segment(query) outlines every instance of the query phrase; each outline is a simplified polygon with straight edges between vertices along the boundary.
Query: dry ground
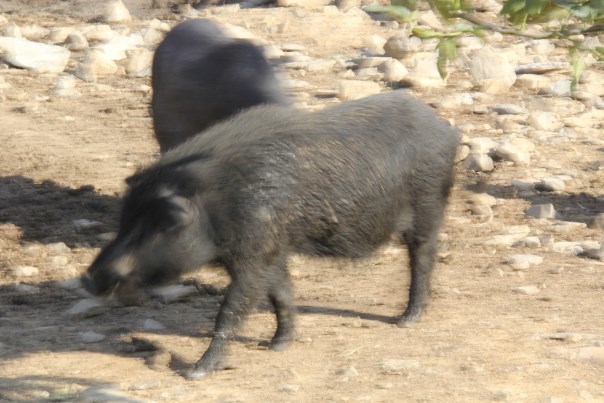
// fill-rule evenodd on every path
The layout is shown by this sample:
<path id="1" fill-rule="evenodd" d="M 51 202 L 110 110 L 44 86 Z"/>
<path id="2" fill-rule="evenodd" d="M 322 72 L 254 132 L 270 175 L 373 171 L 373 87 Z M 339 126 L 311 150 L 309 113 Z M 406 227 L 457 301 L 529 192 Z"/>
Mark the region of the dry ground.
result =
<path id="1" fill-rule="evenodd" d="M 100 79 L 100 85 L 80 83 L 81 99 L 67 100 L 50 95 L 56 75 L 38 75 L 12 68 L 0 72 L 13 87 L 0 92 L 0 401 L 76 400 L 85 388 L 111 384 L 131 397 L 155 401 L 264 402 L 366 401 L 371 402 L 604 401 L 604 358 L 577 359 L 580 349 L 604 347 L 604 263 L 549 251 L 485 245 L 483 240 L 508 226 L 528 224 L 535 235 L 552 233 L 549 224 L 525 218 L 524 209 L 537 202 L 552 202 L 567 220 L 583 222 L 604 209 L 603 149 L 578 141 L 565 144 L 540 144 L 531 170 L 555 160 L 561 171 L 574 169 L 579 173 L 564 192 L 521 198 L 509 187 L 509 180 L 531 176 L 526 169 L 500 163 L 487 182 L 474 186 L 482 178 L 461 168 L 445 225 L 441 258 L 433 275 L 434 294 L 429 311 L 415 327 L 401 329 L 390 323 L 404 308 L 409 279 L 405 251 L 390 247 L 368 260 L 353 263 L 293 258 L 291 265 L 299 311 L 300 341 L 281 354 L 268 351 L 258 343 L 270 339 L 275 326 L 272 313 L 262 309 L 250 317 L 229 358 L 232 368 L 199 382 L 186 381 L 180 374 L 205 350 L 221 296 L 204 290 L 182 302 L 113 309 L 87 319 L 69 318 L 64 312 L 81 297 L 56 285 L 84 271 L 104 242 L 97 235 L 115 230 L 124 178 L 156 158 L 158 149 L 152 134 L 148 95 L 135 89 L 149 80 L 117 76 Z M 369 21 L 350 25 L 319 11 L 302 11 L 304 18 L 296 17 L 293 10 L 272 8 L 215 14 L 219 19 L 241 25 L 278 44 L 302 43 L 311 57 L 356 56 L 369 34 L 391 35 L 395 31 Z M 78 24 L 99 15 L 100 1 L 5 1 L 0 2 L 0 12 L 19 24 L 34 23 L 47 27 Z M 498 197 L 493 219 L 484 223 L 467 212 L 468 185 Z M 166 10 L 150 10 L 146 1 L 125 1 L 135 17 L 134 28 L 153 15 L 174 23 L 177 17 Z M 504 261 L 513 253 L 535 253 L 545 258 L 544 264 L 522 271 L 513 271 Z M 191 277 L 220 291 L 228 282 L 221 270 L 209 268 Z M 569 233 L 554 233 L 555 240 L 601 240 L 601 231 L 581 227 Z M 338 75 L 321 73 L 300 77 L 317 88 L 336 89 Z M 155 353 L 127 353 L 123 348 L 134 336 L 160 349 Z M 9 275 L 8 268 L 20 265 L 39 267 L 38 275 L 17 280 Z M 461 111 L 447 114 L 458 123 L 482 124 L 491 120 Z M 104 341 L 82 344 L 79 334 L 88 330 L 107 335 Z M 78 232 L 72 223 L 79 218 L 102 222 L 99 227 Z M 533 296 L 514 293 L 513 287 L 536 284 L 541 291 Z M 166 326 L 165 330 L 144 331 L 141 322 L 151 318 Z M 28 295 L 14 289 L 18 282 L 39 287 L 39 293 Z M 288 19 L 285 33 L 268 34 L 266 28 Z M 303 101 L 320 107 L 335 101 L 307 96 Z M 426 99 L 450 92 L 451 88 L 415 94 Z M 512 91 L 503 101 L 517 102 L 528 94 Z M 397 371 L 383 368 L 387 360 L 401 360 Z M 71 250 L 56 245 L 63 241 Z"/>

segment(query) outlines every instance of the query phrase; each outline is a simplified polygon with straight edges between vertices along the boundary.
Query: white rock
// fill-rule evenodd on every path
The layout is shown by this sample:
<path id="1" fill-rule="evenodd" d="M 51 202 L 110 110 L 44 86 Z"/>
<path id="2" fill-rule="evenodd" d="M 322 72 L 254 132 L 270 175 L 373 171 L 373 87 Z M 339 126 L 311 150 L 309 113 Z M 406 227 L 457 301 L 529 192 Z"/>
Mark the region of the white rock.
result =
<path id="1" fill-rule="evenodd" d="M 19 265 L 21 266 L 14 266 L 9 268 L 8 271 L 12 276 L 17 277 L 30 277 L 35 276 L 39 273 L 39 269 L 36 267 L 24 265 Z"/>
<path id="2" fill-rule="evenodd" d="M 559 221 L 554 223 L 553 224 L 551 228 L 551 229 L 556 232 L 561 233 L 567 233 L 576 231 L 578 229 L 587 227 L 587 224 L 582 222 Z"/>
<path id="3" fill-rule="evenodd" d="M 75 304 L 64 313 L 69 316 L 81 318 L 85 318 L 95 316 L 100 314 L 106 311 L 107 307 L 103 305 L 95 299 L 82 299 Z"/>
<path id="4" fill-rule="evenodd" d="M 144 41 L 139 31 L 128 35 L 117 35 L 107 42 L 95 46 L 94 49 L 102 50 L 110 60 L 121 60 L 127 57 L 126 52 L 127 51 L 144 45 Z"/>
<path id="5" fill-rule="evenodd" d="M 300 387 L 299 385 L 282 383 L 278 386 L 278 390 L 284 392 L 291 393 L 295 393 L 299 391 Z"/>
<path id="6" fill-rule="evenodd" d="M 329 72 L 333 69 L 336 64 L 336 60 L 312 60 L 305 63 L 304 69 L 309 72 Z"/>
<path id="7" fill-rule="evenodd" d="M 153 52 L 148 50 L 144 48 L 139 48 L 126 51 L 128 59 L 126 66 L 126 73 L 131 77 L 146 77 L 151 75 L 151 68 L 153 57 Z"/>
<path id="8" fill-rule="evenodd" d="M 89 42 L 105 42 L 111 40 L 115 34 L 112 30 L 110 26 L 105 24 L 99 24 L 87 26 L 82 29 L 82 33 Z"/>
<path id="9" fill-rule="evenodd" d="M 542 62 L 519 65 L 515 70 L 517 74 L 542 74 L 554 71 L 561 70 L 570 70 L 570 63 L 566 62 L 547 62 Z"/>
<path id="10" fill-rule="evenodd" d="M 546 218 L 556 218 L 556 212 L 552 204 L 541 204 L 532 206 L 526 211 L 526 215 L 530 217 L 539 218 L 537 219 Z"/>
<path id="11" fill-rule="evenodd" d="M 599 365 L 604 366 L 604 347 L 598 346 L 600 347 L 589 347 L 581 348 L 577 353 L 576 358 L 582 360 L 587 360 Z"/>
<path id="12" fill-rule="evenodd" d="M 438 18 L 431 9 L 427 11 L 420 12 L 418 19 L 418 24 L 425 25 L 437 31 L 443 31 L 444 27 Z"/>
<path id="13" fill-rule="evenodd" d="M 516 78 L 516 74 L 514 70 L 514 66 L 503 56 L 495 52 L 490 46 L 472 51 L 470 55 L 470 73 L 476 85 L 484 92 L 491 94 L 497 94 L 507 92 L 511 86 L 515 83 Z"/>
<path id="14" fill-rule="evenodd" d="M 486 193 L 474 193 L 469 197 L 470 201 L 470 202 L 478 204 L 483 204 L 491 207 L 497 205 L 497 200 L 498 199 L 493 196 Z"/>
<path id="15" fill-rule="evenodd" d="M 518 150 L 513 144 L 506 142 L 502 143 L 504 144 L 499 145 L 495 151 L 495 155 L 496 157 L 506 161 L 511 161 L 518 165 L 522 165 L 526 166 L 530 164 L 530 155 L 527 151 Z"/>
<path id="16" fill-rule="evenodd" d="M 510 184 L 511 184 L 511 186 L 517 189 L 524 191 L 534 191 L 535 189 L 534 182 L 527 181 L 521 180 L 512 180 Z"/>
<path id="17" fill-rule="evenodd" d="M 91 49 L 87 51 L 87 55 L 85 59 L 79 63 L 75 72 L 75 76 L 87 82 L 96 82 L 98 75 L 116 74 L 118 67 L 103 51 L 96 49 Z"/>
<path id="18" fill-rule="evenodd" d="M 515 269 L 525 269 L 531 266 L 538 265 L 543 262 L 543 257 L 535 255 L 529 254 L 516 254 L 509 257 L 507 263 Z"/>
<path id="19" fill-rule="evenodd" d="M 69 253 L 71 252 L 71 248 L 67 246 L 64 242 L 55 242 L 57 243 L 53 243 L 46 245 L 46 250 L 47 248 L 48 252 L 58 254 Z"/>
<path id="20" fill-rule="evenodd" d="M 121 0 L 113 0 L 106 4 L 105 12 L 102 19 L 106 22 L 110 23 L 129 22 L 133 20 L 128 10 Z"/>
<path id="21" fill-rule="evenodd" d="M 79 277 L 75 277 L 63 281 L 58 284 L 61 288 L 72 290 L 75 290 L 82 287 L 82 283 L 80 278 Z"/>
<path id="22" fill-rule="evenodd" d="M 357 65 L 358 68 L 366 68 L 377 67 L 381 65 L 383 63 L 389 60 L 393 59 L 389 57 L 376 56 L 372 56 L 370 57 L 364 57 L 358 60 Z"/>
<path id="23" fill-rule="evenodd" d="M 155 297 L 166 303 L 174 302 L 187 297 L 198 293 L 197 288 L 191 285 L 187 286 L 183 285 L 167 285 L 169 286 L 156 287 L 150 290 L 150 294 Z"/>
<path id="24" fill-rule="evenodd" d="M 409 370 L 413 370 L 419 368 L 420 364 L 419 362 L 414 360 L 396 359 L 387 359 L 382 362 L 381 368 L 384 372 L 390 374 L 401 374 L 409 372 Z"/>
<path id="25" fill-rule="evenodd" d="M 387 60 L 377 66 L 379 72 L 383 73 L 383 77 L 384 81 L 388 82 L 395 83 L 402 81 L 409 72 L 403 64 L 397 60 L 392 58 L 388 58 Z"/>
<path id="26" fill-rule="evenodd" d="M 413 53 L 417 52 L 421 48 L 422 42 L 420 38 L 414 36 L 410 37 L 404 32 L 399 32 L 388 39 L 384 45 L 385 55 L 397 59 L 401 59 L 406 57 Z"/>
<path id="27" fill-rule="evenodd" d="M 67 37 L 65 44 L 67 48 L 71 51 L 81 51 L 87 49 L 89 46 L 88 40 L 86 38 L 81 32 L 77 31 L 72 31 Z"/>
<path id="28" fill-rule="evenodd" d="M 571 80 L 558 80 L 545 87 L 540 90 L 540 94 L 545 95 L 561 97 L 571 97 Z"/>
<path id="29" fill-rule="evenodd" d="M 372 55 L 382 55 L 385 53 L 384 48 L 385 43 L 386 44 L 387 40 L 379 35 L 372 35 L 366 39 L 367 52 Z"/>
<path id="30" fill-rule="evenodd" d="M 102 223 L 98 221 L 86 219 L 77 219 L 72 222 L 77 232 L 78 231 L 86 230 L 88 229 L 97 227 L 101 225 L 102 225 Z"/>
<path id="31" fill-rule="evenodd" d="M 421 52 L 413 55 L 413 66 L 410 70 L 409 74 L 404 77 L 403 82 L 413 87 L 424 88 L 432 88 L 444 86 L 445 82 L 441 77 L 437 67 L 437 61 L 438 55 L 434 52 Z"/>
<path id="32" fill-rule="evenodd" d="M 171 28 L 169 24 L 161 21 L 156 18 L 155 18 L 149 22 L 149 27 L 152 28 L 156 29 L 165 33 L 169 32 Z"/>
<path id="33" fill-rule="evenodd" d="M 106 402 L 139 403 L 150 402 L 147 400 L 143 400 L 119 390 L 115 386 L 109 385 L 105 385 L 103 386 L 96 386 L 90 387 L 82 391 L 78 395 L 78 401 L 85 402 Z"/>
<path id="34" fill-rule="evenodd" d="M 357 77 L 367 79 L 379 79 L 383 76 L 382 74 L 378 72 L 377 68 L 367 68 L 365 69 L 360 69 L 356 70 L 355 75 Z"/>
<path id="35" fill-rule="evenodd" d="M 554 242 L 550 247 L 550 251 L 560 253 L 577 255 L 583 252 L 583 249 L 578 242 L 562 241 Z"/>
<path id="36" fill-rule="evenodd" d="M 529 90 L 540 90 L 547 87 L 551 81 L 549 77 L 541 75 L 533 74 L 524 74 L 518 76 L 515 83 L 517 87 Z"/>
<path id="37" fill-rule="evenodd" d="M 518 149 L 522 151 L 529 152 L 533 152 L 535 149 L 535 144 L 530 140 L 525 138 L 519 137 L 511 139 L 508 141 Z"/>
<path id="38" fill-rule="evenodd" d="M 143 329 L 146 330 L 162 330 L 166 328 L 166 327 L 157 321 L 152 319 L 145 319 L 142 324 Z"/>
<path id="39" fill-rule="evenodd" d="M 340 80 L 338 88 L 338 95 L 341 99 L 348 100 L 353 100 L 365 97 L 371 95 L 379 93 L 381 90 L 380 85 L 376 83 L 371 81 L 349 80 Z"/>
<path id="40" fill-rule="evenodd" d="M 3 59 L 12 65 L 30 70 L 36 73 L 60 73 L 65 69 L 71 53 L 63 47 L 34 42 L 21 38 L 16 38 L 0 37 L 0 53 L 3 53 Z"/>
<path id="41" fill-rule="evenodd" d="M 160 31 L 154 28 L 148 27 L 150 28 L 145 28 L 141 29 L 140 33 L 142 38 L 145 45 L 156 46 L 161 42 L 165 35 Z"/>
<path id="42" fill-rule="evenodd" d="M 474 152 L 471 152 L 468 156 L 464 161 L 464 164 L 468 169 L 479 172 L 486 172 L 494 170 L 494 164 L 492 159 L 486 154 Z"/>
<path id="43" fill-rule="evenodd" d="M 539 182 L 535 184 L 535 188 L 540 191 L 561 191 L 565 190 L 565 184 L 563 180 L 555 176 L 549 176 L 542 178 Z"/>
<path id="44" fill-rule="evenodd" d="M 561 124 L 552 112 L 542 111 L 536 110 L 531 112 L 531 114 L 529 118 L 529 122 L 533 128 L 538 129 L 536 130 L 554 131 L 560 128 Z"/>
<path id="45" fill-rule="evenodd" d="M 514 287 L 512 290 L 517 293 L 525 295 L 532 295 L 536 294 L 540 292 L 540 290 L 537 286 L 533 285 L 526 285 L 528 286 L 524 286 Z"/>
<path id="46" fill-rule="evenodd" d="M 458 147 L 456 154 L 455 160 L 455 164 L 456 163 L 460 162 L 466 159 L 470 153 L 470 148 L 467 144 L 463 144 Z"/>
<path id="47" fill-rule="evenodd" d="M 514 246 L 519 247 L 532 248 L 536 248 L 541 246 L 541 242 L 540 238 L 535 236 L 530 236 L 532 237 L 526 237 L 519 240 Z"/>
<path id="48" fill-rule="evenodd" d="M 439 109 L 454 109 L 473 104 L 473 98 L 469 94 L 465 93 L 455 93 L 446 95 L 431 103 L 435 107 Z"/>
<path id="49" fill-rule="evenodd" d="M 3 32 L 6 37 L 22 38 L 22 35 L 21 30 L 18 25 L 13 22 L 11 22 L 5 26 Z"/>
<path id="50" fill-rule="evenodd" d="M 264 56 L 268 59 L 277 59 L 275 60 L 281 59 L 282 56 L 286 53 L 282 51 L 278 46 L 270 44 L 263 46 L 263 50 Z"/>
<path id="51" fill-rule="evenodd" d="M 48 37 L 49 42 L 54 44 L 61 43 L 65 42 L 69 34 L 74 31 L 74 27 L 59 27 L 52 29 L 49 34 Z"/>
<path id="52" fill-rule="evenodd" d="M 39 41 L 45 38 L 49 35 L 50 31 L 49 29 L 45 28 L 39 26 L 34 24 L 24 25 L 21 28 L 21 33 L 23 37 L 29 40 L 34 41 Z"/>
<path id="53" fill-rule="evenodd" d="M 515 104 L 497 104 L 492 106 L 492 110 L 501 115 L 522 115 L 528 113 L 527 109 Z"/>
<path id="54" fill-rule="evenodd" d="M 500 235 L 496 235 L 492 237 L 485 241 L 485 244 L 490 245 L 505 245 L 510 246 L 514 244 L 523 238 L 527 236 L 530 232 L 530 228 L 526 225 L 515 226 L 509 227 L 506 233 Z"/>
<path id="55" fill-rule="evenodd" d="M 317 8 L 326 6 L 331 4 L 332 0 L 277 0 L 276 4 L 280 7 L 289 7 L 310 8 Z"/>
<path id="56" fill-rule="evenodd" d="M 477 137 L 469 139 L 468 143 L 472 152 L 481 153 L 490 153 L 494 151 L 498 147 L 498 143 L 490 138 L 486 137 Z"/>
<path id="57" fill-rule="evenodd" d="M 93 331 L 89 331 L 87 332 L 83 332 L 79 333 L 79 337 L 82 342 L 85 343 L 94 343 L 99 342 L 105 339 L 106 337 L 105 335 L 97 333 Z"/>

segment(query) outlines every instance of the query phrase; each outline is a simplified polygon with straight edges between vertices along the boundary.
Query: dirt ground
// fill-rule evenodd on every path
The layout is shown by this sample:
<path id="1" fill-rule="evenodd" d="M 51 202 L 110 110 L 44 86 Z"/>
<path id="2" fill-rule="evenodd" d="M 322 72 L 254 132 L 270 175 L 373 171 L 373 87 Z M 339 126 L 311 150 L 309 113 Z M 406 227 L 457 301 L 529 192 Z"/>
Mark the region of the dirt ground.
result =
<path id="1" fill-rule="evenodd" d="M 433 296 L 429 310 L 416 326 L 400 329 L 391 323 L 406 305 L 409 277 L 405 250 L 390 246 L 362 262 L 342 262 L 293 257 L 290 265 L 299 309 L 300 340 L 284 352 L 274 353 L 261 346 L 274 333 L 274 315 L 263 306 L 249 318 L 229 357 L 229 368 L 201 381 L 188 381 L 180 375 L 205 351 L 227 278 L 219 268 L 205 268 L 183 280 L 203 285 L 198 294 L 168 305 L 155 300 L 141 307 L 114 307 L 88 318 L 71 317 L 65 312 L 83 297 L 58 284 L 83 272 L 106 241 L 101 235 L 115 231 L 125 178 L 159 156 L 149 113 L 150 92 L 140 91 L 140 84 L 150 85 L 149 78 L 102 77 L 97 84 L 78 83 L 82 98 L 66 99 L 51 95 L 56 76 L 5 67 L 0 73 L 12 87 L 0 92 L 0 401 L 82 401 L 93 388 L 98 393 L 88 401 L 279 402 L 483 402 L 487 401 L 540 402 L 604 401 L 604 262 L 551 251 L 544 247 L 534 249 L 489 245 L 484 240 L 514 225 L 528 225 L 535 236 L 553 234 L 556 241 L 602 241 L 602 230 L 578 227 L 568 232 L 553 232 L 551 222 L 526 218 L 524 212 L 531 204 L 552 203 L 566 220 L 585 223 L 604 210 L 604 148 L 581 140 L 587 136 L 604 138 L 603 132 L 578 133 L 577 139 L 563 144 L 540 143 L 529 169 L 499 162 L 492 174 L 478 175 L 458 166 L 458 179 L 445 222 L 440 256 L 433 278 Z M 396 31 L 370 20 L 353 23 L 320 10 L 257 8 L 233 11 L 217 8 L 210 12 L 220 20 L 242 26 L 276 44 L 302 44 L 310 57 L 357 57 L 369 35 L 391 36 Z M 0 11 L 12 22 L 53 27 L 81 24 L 99 15 L 103 1 L 0 1 Z M 532 177 L 545 171 L 554 173 L 575 172 L 565 191 L 522 197 L 510 187 L 510 180 Z M 151 9 L 147 1 L 124 1 L 135 18 L 129 27 L 135 29 L 154 16 L 175 25 L 178 16 L 165 9 Z M 497 197 L 491 221 L 470 215 L 466 199 L 477 190 Z M 290 73 L 291 77 L 309 82 L 312 88 L 335 90 L 339 79 L 337 73 Z M 475 115 L 462 109 L 443 113 L 457 124 L 494 125 L 494 115 Z M 530 253 L 545 257 L 541 265 L 514 271 L 506 262 L 510 254 Z M 338 100 L 315 96 L 309 91 L 296 95 L 310 107 L 322 107 Z M 426 101 L 456 91 L 453 77 L 446 89 L 413 92 Z M 9 269 L 16 266 L 34 266 L 40 270 L 32 276 L 15 279 Z M 530 94 L 515 89 L 495 101 L 517 103 Z M 97 343 L 83 343 L 81 333 L 92 331 L 107 336 Z M 518 286 L 536 285 L 539 292 L 527 295 L 513 291 Z M 133 339 L 156 351 L 129 352 Z M 144 330 L 145 319 L 157 320 L 166 329 Z M 100 223 L 85 229 L 73 224 L 81 218 Z M 287 20 L 287 28 L 282 33 L 267 29 Z M 74 71 L 76 60 L 71 60 L 67 72 Z M 22 285 L 36 286 L 30 293 Z"/>

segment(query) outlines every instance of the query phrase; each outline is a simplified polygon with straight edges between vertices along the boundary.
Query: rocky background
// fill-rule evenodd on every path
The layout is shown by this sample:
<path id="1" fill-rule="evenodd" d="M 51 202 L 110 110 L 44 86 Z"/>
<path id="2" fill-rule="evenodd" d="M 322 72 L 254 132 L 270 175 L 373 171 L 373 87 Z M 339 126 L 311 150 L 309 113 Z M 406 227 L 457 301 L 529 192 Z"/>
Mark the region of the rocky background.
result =
<path id="1" fill-rule="evenodd" d="M 253 1 L 194 9 L 191 4 L 141 0 L 98 2 L 88 1 L 0 1 L 0 349 L 0 401 L 192 401 L 243 402 L 369 401 L 549 402 L 604 401 L 604 137 L 604 65 L 589 58 L 576 92 L 571 92 L 566 42 L 509 37 L 490 32 L 483 38 L 459 38 L 459 58 L 449 66 L 450 76 L 442 81 L 436 67 L 436 41 L 413 37 L 410 25 L 368 16 L 356 1 L 284 0 L 260 7 Z M 179 375 L 204 352 L 227 278 L 219 268 L 206 268 L 179 283 L 160 290 L 151 302 L 141 307 L 109 307 L 82 296 L 76 278 L 115 233 L 124 178 L 159 156 L 151 127 L 149 74 L 154 49 L 171 27 L 186 18 L 211 18 L 221 23 L 230 36 L 254 40 L 274 64 L 281 82 L 299 108 L 316 109 L 342 101 L 405 87 L 457 127 L 463 140 L 458 153 L 457 182 L 442 235 L 432 305 L 420 324 L 402 330 L 390 323 L 405 305 L 408 282 L 406 250 L 389 245 L 372 258 L 353 263 L 292 257 L 290 264 L 300 311 L 298 343 L 282 354 L 267 351 L 258 343 L 272 337 L 274 318 L 264 305 L 250 319 L 232 353 L 229 369 L 200 382 L 188 382 Z M 483 19 L 497 21 L 498 1 L 475 2 Z M 417 24 L 442 29 L 441 22 L 430 10 L 421 11 Z M 586 38 L 587 46 L 601 46 L 604 37 Z"/>

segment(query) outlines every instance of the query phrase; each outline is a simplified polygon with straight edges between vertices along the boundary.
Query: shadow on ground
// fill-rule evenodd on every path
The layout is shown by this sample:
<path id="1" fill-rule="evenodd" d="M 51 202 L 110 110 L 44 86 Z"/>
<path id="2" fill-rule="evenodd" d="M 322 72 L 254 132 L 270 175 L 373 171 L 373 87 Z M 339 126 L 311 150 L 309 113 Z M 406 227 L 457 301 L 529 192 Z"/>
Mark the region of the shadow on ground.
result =
<path id="1" fill-rule="evenodd" d="M 20 228 L 22 232 L 21 240 L 25 242 L 33 242 L 46 243 L 63 242 L 71 247 L 84 244 L 95 246 L 102 244 L 95 235 L 105 232 L 115 231 L 119 216 L 120 200 L 117 196 L 108 196 L 97 193 L 92 185 L 88 185 L 75 189 L 62 186 L 50 180 L 37 183 L 30 179 L 22 176 L 8 176 L 0 178 L 0 224 L 11 223 Z M 100 223 L 87 228 L 80 228 L 74 225 L 74 221 L 83 219 Z"/>

